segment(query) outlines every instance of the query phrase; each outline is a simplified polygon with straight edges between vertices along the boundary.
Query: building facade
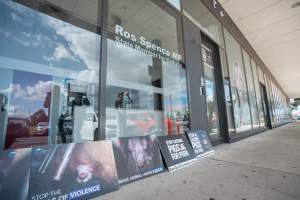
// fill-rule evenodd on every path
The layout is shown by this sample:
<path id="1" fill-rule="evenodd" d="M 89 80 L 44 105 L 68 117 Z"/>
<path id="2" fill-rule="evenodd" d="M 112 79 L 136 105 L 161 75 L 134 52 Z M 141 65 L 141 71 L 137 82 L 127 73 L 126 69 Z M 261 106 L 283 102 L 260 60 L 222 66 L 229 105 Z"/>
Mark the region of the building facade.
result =
<path id="1" fill-rule="evenodd" d="M 206 130 L 213 144 L 218 144 L 237 140 L 289 122 L 287 96 L 266 66 L 218 2 L 213 0 L 89 0 L 0 0 L 0 90 L 1 106 L 0 125 L 1 149 L 21 148 L 41 145 L 101 140 L 122 137 L 153 135 L 169 135 L 182 134 L 189 130 Z"/>

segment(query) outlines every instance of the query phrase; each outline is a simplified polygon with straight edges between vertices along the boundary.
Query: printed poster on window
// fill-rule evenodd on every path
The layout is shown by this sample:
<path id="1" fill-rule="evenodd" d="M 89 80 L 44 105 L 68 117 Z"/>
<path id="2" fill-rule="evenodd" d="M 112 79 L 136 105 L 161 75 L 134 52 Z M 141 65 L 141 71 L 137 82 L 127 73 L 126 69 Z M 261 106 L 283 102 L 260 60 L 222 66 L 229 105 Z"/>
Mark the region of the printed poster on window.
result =
<path id="1" fill-rule="evenodd" d="M 20 149 L 4 151 L 0 151 L 0 199 L 7 200 L 27 200 L 28 196 L 29 181 L 30 167 L 31 155 L 31 151 L 30 147 L 25 149 Z"/>
<path id="2" fill-rule="evenodd" d="M 164 171 L 164 167 L 159 148 L 156 136 L 140 136 L 138 137 L 124 137 L 113 140 L 113 144 L 116 162 L 119 177 L 119 181 L 120 185 L 126 184 L 135 181 L 160 173 Z"/>
<path id="3" fill-rule="evenodd" d="M 52 145 L 32 148 L 32 158 L 30 176 L 29 200 L 51 199 L 52 200 L 87 199 L 119 189 L 118 179 L 111 141 L 99 141 L 95 142 L 75 143 L 68 144 Z"/>
<path id="4" fill-rule="evenodd" d="M 188 140 L 184 134 L 179 135 L 167 136 L 162 136 L 158 138 L 161 151 L 166 164 L 170 172 L 180 169 L 195 162 L 196 158 L 193 149 L 189 143 Z"/>
<path id="5" fill-rule="evenodd" d="M 188 133 L 187 135 L 192 146 L 194 150 L 194 152 L 197 158 L 201 158 L 212 154 L 214 153 L 214 150 L 213 149 L 207 133 L 208 132 L 199 130 L 200 131 L 193 131 Z"/>

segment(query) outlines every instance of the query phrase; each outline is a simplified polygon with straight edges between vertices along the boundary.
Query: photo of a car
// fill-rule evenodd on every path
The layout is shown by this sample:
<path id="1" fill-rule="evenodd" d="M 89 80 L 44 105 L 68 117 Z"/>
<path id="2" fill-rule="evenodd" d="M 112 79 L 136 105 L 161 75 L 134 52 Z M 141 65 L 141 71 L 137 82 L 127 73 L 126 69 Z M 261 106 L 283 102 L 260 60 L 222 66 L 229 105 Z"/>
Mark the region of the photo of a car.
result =
<path id="1" fill-rule="evenodd" d="M 49 127 L 49 123 L 47 122 L 39 122 L 36 126 L 36 130 L 35 135 L 38 136 L 47 136 L 48 134 Z"/>

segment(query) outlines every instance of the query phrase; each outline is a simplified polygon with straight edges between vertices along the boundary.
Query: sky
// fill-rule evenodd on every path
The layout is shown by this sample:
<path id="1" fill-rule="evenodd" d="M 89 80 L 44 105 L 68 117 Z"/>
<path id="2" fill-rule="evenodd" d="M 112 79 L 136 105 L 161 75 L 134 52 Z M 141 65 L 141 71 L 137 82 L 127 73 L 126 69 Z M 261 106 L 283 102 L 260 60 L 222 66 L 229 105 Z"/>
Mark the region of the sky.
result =
<path id="1" fill-rule="evenodd" d="M 46 113 L 47 113 L 47 108 L 45 110 L 43 105 L 46 97 L 47 93 L 51 91 L 52 83 L 52 78 L 51 76 L 21 71 L 14 71 L 13 75 L 12 88 L 12 93 L 10 103 L 10 112 L 11 110 L 10 116 L 19 117 L 27 117 L 31 115 L 40 109 L 44 109 Z"/>
<path id="2" fill-rule="evenodd" d="M 58 70 L 53 72 L 61 76 L 66 76 L 77 80 L 86 81 L 88 77 L 90 82 L 97 82 L 97 76 L 99 67 L 100 43 L 100 36 L 94 33 L 90 32 L 57 19 L 38 12 L 34 10 L 11 1 L 4 0 L 0 0 L 0 56 L 3 56 L 20 60 L 22 60 L 40 64 L 46 67 L 54 66 Z M 64 69 L 71 70 L 72 74 L 61 74 L 59 69 Z M 30 66 L 24 66 L 24 71 L 30 71 Z"/>
<path id="3" fill-rule="evenodd" d="M 76 80 L 80 82 L 89 82 L 98 83 L 100 36 L 96 34 L 74 26 L 70 24 L 46 15 L 12 1 L 4 0 L 0 0 L 0 71 L 6 73 L 1 76 L 0 85 L 1 83 L 0 91 L 10 97 L 10 102 L 9 113 L 19 116 L 28 116 L 28 113 L 33 113 L 43 107 L 43 103 L 47 92 L 51 90 L 52 82 L 54 76 Z M 7 58 L 11 59 L 11 62 L 7 62 Z"/>

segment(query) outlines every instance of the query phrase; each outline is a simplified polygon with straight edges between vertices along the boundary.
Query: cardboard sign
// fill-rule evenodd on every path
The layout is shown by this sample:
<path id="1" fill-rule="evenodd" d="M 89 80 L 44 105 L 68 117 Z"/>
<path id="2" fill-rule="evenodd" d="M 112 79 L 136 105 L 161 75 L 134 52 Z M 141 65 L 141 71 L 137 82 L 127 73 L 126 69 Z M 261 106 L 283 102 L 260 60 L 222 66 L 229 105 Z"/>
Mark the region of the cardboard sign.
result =
<path id="1" fill-rule="evenodd" d="M 119 184 L 123 185 L 124 184 L 134 181 L 139 180 L 144 178 L 164 171 L 164 167 L 163 163 L 159 149 L 157 140 L 155 136 L 142 136 L 140 137 L 132 137 L 120 138 L 113 140 L 114 151 L 116 162 L 119 178 Z"/>
<path id="2" fill-rule="evenodd" d="M 212 147 L 212 146 L 207 133 L 205 132 L 207 131 L 192 131 L 194 132 L 189 132 L 187 135 L 192 146 L 194 150 L 194 152 L 197 158 L 199 158 L 207 156 L 215 152 L 214 151 Z"/>
<path id="3" fill-rule="evenodd" d="M 195 162 L 196 160 L 194 152 L 185 135 L 181 134 L 183 135 L 163 136 L 159 137 L 159 145 L 164 159 L 169 170 L 169 171 L 173 171 L 179 169 Z"/>
<path id="4" fill-rule="evenodd" d="M 22 149 L 3 151 L 0 154 L 0 199 L 7 200 L 25 200 L 28 198 L 29 178 L 30 170 L 29 172 L 30 167 L 31 155 L 31 149 L 27 148 L 26 149 Z"/>
<path id="5" fill-rule="evenodd" d="M 36 147 L 32 149 L 32 159 L 30 173 L 30 179 L 29 200 L 39 200 L 43 199 L 58 200 L 81 199 L 88 199 L 109 192 L 119 189 L 117 173 L 111 141 L 107 141 L 103 141 L 54 145 L 50 145 L 41 147 Z"/>

